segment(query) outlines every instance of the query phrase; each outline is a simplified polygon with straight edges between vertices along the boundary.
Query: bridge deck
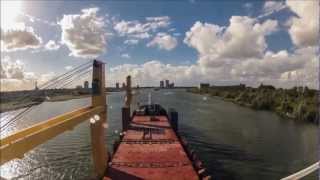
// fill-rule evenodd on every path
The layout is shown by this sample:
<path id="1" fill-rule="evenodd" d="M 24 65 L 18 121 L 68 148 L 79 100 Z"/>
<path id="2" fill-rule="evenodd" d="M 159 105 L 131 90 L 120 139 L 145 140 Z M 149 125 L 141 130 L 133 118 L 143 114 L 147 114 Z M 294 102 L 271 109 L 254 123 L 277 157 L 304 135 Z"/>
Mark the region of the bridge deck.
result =
<path id="1" fill-rule="evenodd" d="M 109 165 L 106 179 L 198 179 L 198 176 L 180 142 L 172 128 L 166 116 L 157 116 L 153 117 L 147 116 L 135 116 L 131 122 L 131 126 L 122 139 Z"/>

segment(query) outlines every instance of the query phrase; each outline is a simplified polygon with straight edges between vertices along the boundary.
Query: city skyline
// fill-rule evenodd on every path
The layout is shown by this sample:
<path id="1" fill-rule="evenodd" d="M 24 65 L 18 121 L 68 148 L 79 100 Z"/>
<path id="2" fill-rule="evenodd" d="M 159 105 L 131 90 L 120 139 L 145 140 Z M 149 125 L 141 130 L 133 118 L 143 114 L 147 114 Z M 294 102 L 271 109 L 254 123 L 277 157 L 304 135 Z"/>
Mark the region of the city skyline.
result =
<path id="1" fill-rule="evenodd" d="M 261 83 L 288 88 L 299 85 L 309 86 L 311 88 L 318 88 L 318 50 L 317 40 L 319 36 L 319 11 L 318 0 L 302 1 L 289 0 L 285 1 L 232 1 L 228 2 L 216 1 L 194 1 L 153 2 L 139 1 L 134 2 L 124 1 L 117 2 L 111 1 L 104 2 L 100 1 L 87 2 L 75 1 L 1 1 L 1 91 L 12 90 L 33 89 L 36 81 L 40 84 L 83 63 L 97 59 L 106 63 L 106 70 L 107 86 L 115 86 L 116 82 L 124 82 L 126 75 L 132 75 L 133 84 L 138 84 L 142 86 L 158 86 L 161 80 L 169 79 L 175 82 L 175 86 L 197 86 L 201 83 L 207 83 L 219 85 L 246 84 L 250 86 L 257 86 Z M 78 84 L 86 80 L 90 81 L 90 77 L 86 79 L 79 79 Z"/>

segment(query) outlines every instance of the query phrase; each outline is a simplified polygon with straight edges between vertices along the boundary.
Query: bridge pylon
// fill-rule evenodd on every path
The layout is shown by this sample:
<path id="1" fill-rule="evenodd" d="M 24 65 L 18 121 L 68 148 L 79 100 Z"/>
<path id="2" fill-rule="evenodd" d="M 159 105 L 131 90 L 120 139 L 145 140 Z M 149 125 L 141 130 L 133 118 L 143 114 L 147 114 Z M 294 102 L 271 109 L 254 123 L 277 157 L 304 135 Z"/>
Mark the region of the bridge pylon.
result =
<path id="1" fill-rule="evenodd" d="M 94 116 L 96 118 L 94 123 L 90 123 L 91 135 L 92 155 L 94 167 L 95 177 L 103 177 L 105 171 L 107 167 L 108 157 L 107 148 L 106 150 L 104 138 L 105 132 L 104 124 L 107 123 L 107 106 L 106 102 L 105 79 L 105 64 L 98 61 L 94 60 L 93 64 L 92 85 L 92 107 L 104 107 L 105 110 Z"/>

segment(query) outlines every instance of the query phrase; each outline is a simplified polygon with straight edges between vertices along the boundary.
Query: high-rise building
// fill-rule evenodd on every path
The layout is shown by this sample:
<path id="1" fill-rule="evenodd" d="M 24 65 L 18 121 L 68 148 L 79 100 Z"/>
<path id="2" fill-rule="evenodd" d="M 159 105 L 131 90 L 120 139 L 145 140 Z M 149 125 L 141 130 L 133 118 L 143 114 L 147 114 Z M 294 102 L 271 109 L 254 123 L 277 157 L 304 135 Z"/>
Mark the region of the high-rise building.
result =
<path id="1" fill-rule="evenodd" d="M 90 82 L 86 81 L 84 83 L 84 89 L 89 89 L 89 83 Z"/>
<path id="2" fill-rule="evenodd" d="M 160 81 L 160 88 L 164 88 L 164 81 Z"/>
<path id="3" fill-rule="evenodd" d="M 199 86 L 200 90 L 200 91 L 205 92 L 207 93 L 210 87 L 210 84 L 208 83 L 200 83 L 200 88 Z"/>
<path id="4" fill-rule="evenodd" d="M 76 88 L 77 89 L 82 89 L 82 86 L 81 85 L 77 85 Z"/>
<path id="5" fill-rule="evenodd" d="M 170 84 L 169 80 L 165 80 L 165 84 L 166 88 L 169 88 Z"/>
<path id="6" fill-rule="evenodd" d="M 37 83 L 37 80 L 35 83 L 35 90 L 39 90 Z"/>

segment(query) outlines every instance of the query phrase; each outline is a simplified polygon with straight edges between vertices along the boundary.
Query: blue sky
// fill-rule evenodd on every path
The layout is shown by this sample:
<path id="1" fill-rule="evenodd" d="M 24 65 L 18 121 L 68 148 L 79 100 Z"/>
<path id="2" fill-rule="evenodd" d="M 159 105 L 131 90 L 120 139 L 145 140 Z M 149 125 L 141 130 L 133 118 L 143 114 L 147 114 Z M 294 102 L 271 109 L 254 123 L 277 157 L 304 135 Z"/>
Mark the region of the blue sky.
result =
<path id="1" fill-rule="evenodd" d="M 36 1 L 32 8 L 26 13 L 36 17 L 46 17 L 42 19 L 54 22 L 61 19 L 64 14 L 78 14 L 80 10 L 90 7 L 99 7 L 99 14 L 103 15 L 107 14 L 122 19 L 129 21 L 136 20 L 144 20 L 145 17 L 170 16 L 172 23 L 169 28 L 175 28 L 175 32 L 182 34 L 177 38 L 181 43 L 184 39 L 184 33 L 188 31 L 196 21 L 209 22 L 223 26 L 228 25 L 230 16 L 237 15 L 245 16 L 249 15 L 256 16 L 262 13 L 263 2 L 246 2 L 254 4 L 253 8 L 248 9 L 244 7 L 244 3 L 235 1 L 218 1 L 214 2 L 208 1 L 197 2 L 181 1 L 158 1 L 154 2 L 142 1 L 135 2 L 123 1 L 118 2 L 92 1 L 87 2 L 75 1 L 67 2 L 55 1 L 48 3 L 41 2 Z M 123 42 L 126 38 L 114 38 L 112 37 L 108 44 L 108 52 L 103 55 L 99 56 L 99 59 L 107 61 L 111 67 L 113 66 L 125 63 L 142 63 L 152 59 L 158 59 L 165 63 L 178 64 L 183 64 L 187 62 L 195 63 L 197 59 L 197 54 L 195 49 L 190 48 L 185 44 L 182 43 L 174 51 L 166 52 L 160 51 L 155 48 L 146 48 L 144 43 L 133 47 L 124 47 Z M 284 48 L 289 49 L 292 45 L 288 34 L 285 30 L 284 32 L 271 36 L 267 39 L 270 44 L 270 49 L 277 50 Z M 58 42 L 61 33 L 59 28 L 44 27 L 43 24 L 39 23 L 39 31 L 45 41 L 55 38 Z M 121 54 L 125 52 L 131 54 L 131 59 L 121 58 Z M 49 58 L 47 54 L 43 53 L 46 59 Z M 68 50 L 64 48 L 60 51 L 66 50 L 66 55 Z M 279 40 L 279 36 L 284 38 Z M 285 13 L 276 13 L 278 15 Z M 34 56 L 38 56 L 40 54 L 35 54 Z M 31 57 L 37 59 L 37 57 Z"/>
<path id="2" fill-rule="evenodd" d="M 314 50 L 316 46 L 313 42 L 305 42 L 299 39 L 309 37 L 300 37 L 301 33 L 295 31 L 308 18 L 317 16 L 318 7 L 310 12 L 300 12 L 299 7 L 314 6 L 317 0 L 304 4 L 303 2 L 292 4 L 288 1 L 278 1 L 269 3 L 262 1 L 177 1 L 154 1 L 154 2 L 144 1 L 27 1 L 19 3 L 18 13 L 12 21 L 16 23 L 24 23 L 24 30 L 30 31 L 30 27 L 35 36 L 42 41 L 25 47 L 13 48 L 2 44 L 7 48 L 1 51 L 1 57 L 8 63 L 14 63 L 18 60 L 24 72 L 38 76 L 45 74 L 59 74 L 66 71 L 66 67 L 71 68 L 95 58 L 106 62 L 112 77 L 116 77 L 123 72 L 128 75 L 136 71 L 136 79 L 140 78 L 139 82 L 154 86 L 162 78 L 171 78 L 181 85 L 196 85 L 201 81 L 219 84 L 221 80 L 233 83 L 246 82 L 253 85 L 263 82 L 274 82 L 275 78 L 280 81 L 274 85 L 282 84 L 279 79 L 283 80 L 284 73 L 293 74 L 299 71 L 305 71 L 308 65 L 306 61 L 311 61 L 316 56 Z M 98 40 L 102 40 L 99 52 L 94 55 L 71 55 L 70 52 L 83 49 L 72 49 L 72 45 L 83 45 L 78 38 L 75 42 L 69 38 L 74 35 L 70 33 L 62 34 L 68 24 L 60 24 L 66 15 L 76 22 L 76 16 L 84 15 L 83 9 L 92 9 L 92 19 L 103 23 L 103 27 L 92 27 L 94 31 L 103 34 L 103 39 L 101 36 L 91 37 L 74 28 L 72 32 L 78 36 L 84 35 L 81 40 L 94 43 Z M 285 66 L 284 64 L 289 62 L 288 67 L 295 66 L 291 68 L 279 67 L 276 74 L 270 69 L 266 68 L 264 74 L 270 73 L 270 77 L 266 78 L 260 72 L 259 68 L 266 66 L 263 61 L 268 62 L 267 57 L 274 57 L 280 52 L 285 52 L 289 58 L 300 59 L 298 51 L 309 54 L 304 55 L 303 66 L 300 61 L 293 65 L 287 60 L 279 60 L 270 66 Z M 147 38 L 133 38 L 134 34 L 126 33 L 124 27 L 116 29 L 116 25 L 121 22 L 138 27 L 144 26 L 148 23 L 165 23 L 151 29 L 138 31 L 148 34 Z M 237 48 L 232 39 L 242 48 L 256 48 L 247 46 L 249 41 L 256 41 L 262 50 L 258 52 L 248 52 L 240 63 L 229 53 L 238 51 L 226 47 Z M 251 37 L 245 33 L 229 32 L 228 27 L 231 27 L 231 19 L 236 16 L 241 18 L 233 18 L 234 26 L 247 22 L 255 28 L 270 20 L 271 25 L 265 24 L 265 30 L 247 30 L 248 34 L 252 33 Z M 150 75 L 142 71 L 148 71 L 145 66 L 159 67 L 162 71 L 178 75 L 174 77 L 168 75 L 152 80 L 144 77 Z M 200 21 L 199 28 L 203 28 L 203 35 L 198 35 L 195 31 L 190 39 L 186 40 L 187 32 L 193 33 L 191 29 L 196 23 Z M 319 25 L 314 26 L 307 23 L 305 33 L 315 36 L 313 31 L 317 29 Z M 250 62 L 258 73 L 248 76 L 248 70 L 243 69 Z M 215 27 L 204 24 L 214 25 L 222 29 L 219 35 L 210 34 Z M 229 72 L 219 79 L 209 78 L 213 76 L 221 76 L 221 67 Z M 45 48 L 50 39 L 56 46 L 49 50 Z M 130 45 L 123 43 L 127 40 L 138 40 L 137 44 Z M 226 48 L 227 56 L 220 54 L 220 48 Z M 162 19 L 158 21 L 147 20 L 148 17 L 157 17 Z M 4 3 L 1 8 L 8 6 L 17 6 L 17 4 Z M 206 38 L 216 37 L 214 42 L 206 42 Z M 121 80 L 115 78 L 110 80 L 111 84 Z M 8 44 L 14 42 L 10 39 L 2 42 Z M 307 83 L 315 86 L 314 79 Z M 2 23 L 1 28 L 6 29 L 6 24 Z M 5 79 L 14 79 L 7 74 Z M 273 55 L 268 56 L 266 52 L 272 52 Z M 215 66 L 220 61 L 225 64 Z M 287 86 L 295 85 L 288 81 Z M 4 38 L 6 34 L 9 30 L 4 30 Z M 209 44 L 218 43 L 214 47 Z M 175 69 L 183 69 L 179 73 Z M 231 44 L 225 43 L 229 39 Z M 244 66 L 239 69 L 234 68 Z"/>

